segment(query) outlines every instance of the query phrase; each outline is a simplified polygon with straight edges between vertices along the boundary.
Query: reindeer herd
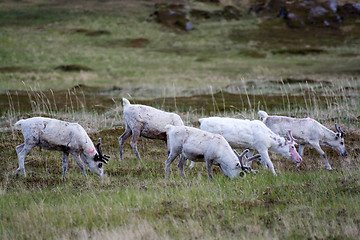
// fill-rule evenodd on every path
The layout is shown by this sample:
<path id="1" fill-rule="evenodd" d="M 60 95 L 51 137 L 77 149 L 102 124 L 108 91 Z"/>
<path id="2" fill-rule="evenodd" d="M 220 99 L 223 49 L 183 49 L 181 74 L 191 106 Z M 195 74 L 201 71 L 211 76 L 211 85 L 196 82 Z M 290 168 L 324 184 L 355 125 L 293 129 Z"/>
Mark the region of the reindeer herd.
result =
<path id="1" fill-rule="evenodd" d="M 342 156 L 347 156 L 344 142 L 345 132 L 335 123 L 336 133 L 311 118 L 293 118 L 282 116 L 270 116 L 264 111 L 257 112 L 262 120 L 246 120 L 230 118 L 212 117 L 199 119 L 200 128 L 185 126 L 180 116 L 174 113 L 167 112 L 148 106 L 137 104 L 131 104 L 127 99 L 123 97 L 123 114 L 126 126 L 124 133 L 119 138 L 119 158 L 121 163 L 124 142 L 132 135 L 130 144 L 141 167 L 141 158 L 137 148 L 137 142 L 140 137 L 163 140 L 168 151 L 168 157 L 165 162 L 165 178 L 168 178 L 170 167 L 174 160 L 179 157 L 178 168 L 183 179 L 185 179 L 184 166 L 186 160 L 191 160 L 190 169 L 194 166 L 195 162 L 205 162 L 208 175 L 212 179 L 212 166 L 216 164 L 224 175 L 230 178 L 235 178 L 251 172 L 258 173 L 251 169 L 252 160 L 256 160 L 270 170 L 276 177 L 276 172 L 268 152 L 278 153 L 291 160 L 299 166 L 302 160 L 304 147 L 309 144 L 323 157 L 327 170 L 332 169 L 323 150 L 321 149 L 321 145 L 330 147 L 338 152 Z M 37 146 L 44 149 L 62 151 L 63 171 L 62 177 L 65 178 L 68 165 L 68 157 L 70 153 L 82 172 L 86 177 L 84 166 L 88 167 L 90 171 L 100 177 L 104 176 L 104 164 L 108 163 L 110 156 L 102 153 L 100 137 L 96 146 L 95 146 L 82 126 L 76 123 L 71 123 L 55 119 L 40 117 L 34 117 L 16 122 L 14 126 L 16 130 L 21 130 L 24 137 L 24 143 L 16 147 L 19 164 L 16 174 L 22 173 L 26 177 L 24 161 L 31 149 Z M 248 148 L 239 154 L 232 148 Z M 299 153 L 295 148 L 299 143 Z M 255 149 L 259 154 L 253 156 Z"/>

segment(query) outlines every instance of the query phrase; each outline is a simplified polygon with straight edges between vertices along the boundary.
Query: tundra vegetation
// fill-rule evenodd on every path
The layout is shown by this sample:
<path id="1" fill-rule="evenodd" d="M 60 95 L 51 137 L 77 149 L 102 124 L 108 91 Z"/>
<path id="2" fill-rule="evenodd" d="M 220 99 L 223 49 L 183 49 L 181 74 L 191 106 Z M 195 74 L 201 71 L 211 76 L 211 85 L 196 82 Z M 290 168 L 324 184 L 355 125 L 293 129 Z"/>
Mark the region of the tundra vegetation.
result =
<path id="1" fill-rule="evenodd" d="M 317 25 L 295 26 L 271 14 L 248 12 L 250 1 L 232 0 L 215 4 L 204 1 L 184 1 L 189 7 L 182 11 L 201 13 L 203 17 L 189 16 L 193 29 L 188 32 L 148 17 L 155 12 L 154 1 L 61 1 L 7 1 L 0 2 L 0 239 L 140 239 L 273 239 L 305 238 L 312 239 L 357 239 L 360 234 L 360 165 L 359 161 L 360 117 L 360 27 L 359 18 L 349 19 L 324 27 L 324 20 Z M 303 156 L 305 160 L 295 171 L 295 164 L 275 154 L 269 155 L 279 176 L 253 164 L 258 174 L 247 174 L 245 178 L 227 179 L 215 165 L 212 180 L 208 179 L 205 163 L 199 163 L 191 170 L 185 165 L 186 183 L 181 177 L 175 164 L 171 165 L 169 177 L 165 182 L 165 163 L 167 151 L 163 141 L 139 138 L 138 146 L 143 162 L 140 168 L 129 142 L 125 142 L 123 156 L 126 161 L 118 163 L 119 147 L 118 139 L 125 130 L 122 102 L 124 96 L 132 103 L 148 105 L 162 110 L 179 114 L 187 126 L 198 127 L 198 119 L 211 116 L 258 119 L 257 112 L 262 109 L 270 115 L 281 115 L 299 118 L 312 117 L 331 130 L 336 122 L 345 133 L 347 157 L 343 158 L 334 150 L 323 148 L 333 171 L 326 170 L 321 156 L 313 148 L 307 148 Z M 112 156 L 110 162 L 104 167 L 107 177 L 100 179 L 91 173 L 85 178 L 74 161 L 70 159 L 66 179 L 62 179 L 61 153 L 34 148 L 25 160 L 27 176 L 15 176 L 18 165 L 15 147 L 23 143 L 22 133 L 11 128 L 18 120 L 35 116 L 49 117 L 81 124 L 94 143 L 101 136 L 103 152 Z M 234 18 L 222 14 L 232 12 L 232 8 L 225 8 L 229 3 L 242 13 Z M 342 4 L 356 1 L 338 1 Z"/>

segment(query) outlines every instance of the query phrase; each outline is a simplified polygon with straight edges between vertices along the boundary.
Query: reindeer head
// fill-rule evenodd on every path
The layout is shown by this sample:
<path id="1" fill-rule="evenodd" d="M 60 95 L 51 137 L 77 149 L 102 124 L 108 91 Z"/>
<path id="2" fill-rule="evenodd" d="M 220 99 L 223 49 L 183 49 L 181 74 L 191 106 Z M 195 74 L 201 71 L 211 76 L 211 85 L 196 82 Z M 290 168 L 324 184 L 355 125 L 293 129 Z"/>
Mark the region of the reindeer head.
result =
<path id="1" fill-rule="evenodd" d="M 236 151 L 230 152 L 230 154 L 226 156 L 229 156 L 216 163 L 220 168 L 221 172 L 226 176 L 232 179 L 232 178 L 236 178 L 240 176 L 244 176 L 245 174 L 243 167 L 242 158 L 248 151 L 249 150 L 245 150 L 244 152 L 239 155 Z M 231 149 L 230 147 L 229 145 L 229 149 Z"/>
<path id="2" fill-rule="evenodd" d="M 345 148 L 344 139 L 345 135 L 346 135 L 344 131 L 342 131 L 341 127 L 336 124 L 338 123 L 335 123 L 335 127 L 336 131 L 334 139 L 330 140 L 328 143 L 331 147 L 337 151 L 342 156 L 347 156 L 347 153 Z"/>
<path id="3" fill-rule="evenodd" d="M 289 142 L 289 140 L 285 138 L 285 142 L 284 146 L 286 150 L 286 153 L 284 154 L 283 155 L 288 158 L 290 158 L 296 163 L 300 163 L 302 160 L 301 156 L 298 153 L 295 147 L 297 145 L 296 141 L 297 141 L 292 135 L 291 130 L 288 130 L 288 136 L 290 140 Z"/>
<path id="4" fill-rule="evenodd" d="M 101 138 L 99 138 L 96 147 L 97 152 L 94 156 L 93 160 L 91 164 L 89 164 L 89 167 L 92 172 L 96 174 L 100 177 L 103 177 L 104 175 L 103 163 L 106 164 L 108 163 L 110 156 L 103 154 L 101 146 Z"/>
<path id="5" fill-rule="evenodd" d="M 246 174 L 244 173 L 249 173 L 251 172 L 256 174 L 257 172 L 256 170 L 252 170 L 249 164 L 250 163 L 251 165 L 252 160 L 258 159 L 259 160 L 261 156 L 262 155 L 258 154 L 252 157 L 248 158 L 247 159 L 246 154 L 250 151 L 247 149 L 240 154 L 236 153 L 238 152 L 234 150 L 235 155 L 236 155 L 239 160 L 241 167 L 241 171 L 243 172 L 240 172 L 240 176 L 244 176 Z M 238 163 L 237 162 L 237 167 L 239 167 Z M 244 162 L 243 160 L 244 158 Z"/>
<path id="6" fill-rule="evenodd" d="M 110 156 L 103 154 L 101 146 L 101 138 L 99 138 L 96 147 L 98 153 L 95 155 L 94 160 L 97 161 L 102 162 L 106 164 L 108 163 Z"/>

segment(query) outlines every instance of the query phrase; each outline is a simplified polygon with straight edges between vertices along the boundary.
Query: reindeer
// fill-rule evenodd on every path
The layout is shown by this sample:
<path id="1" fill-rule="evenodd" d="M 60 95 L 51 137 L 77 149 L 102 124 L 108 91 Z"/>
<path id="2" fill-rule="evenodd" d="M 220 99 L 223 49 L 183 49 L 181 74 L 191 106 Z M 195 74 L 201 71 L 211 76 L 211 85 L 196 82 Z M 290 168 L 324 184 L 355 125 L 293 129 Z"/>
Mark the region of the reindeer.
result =
<path id="1" fill-rule="evenodd" d="M 85 177 L 84 163 L 91 171 L 100 177 L 104 177 L 103 163 L 107 164 L 109 160 L 110 156 L 102 154 L 101 145 L 101 138 L 98 139 L 98 143 L 95 148 L 93 143 L 82 126 L 76 123 L 71 123 L 55 119 L 40 117 L 35 117 L 19 121 L 14 124 L 16 130 L 21 130 L 24 137 L 24 143 L 16 147 L 19 163 L 19 167 L 16 172 L 17 176 L 21 172 L 26 178 L 26 173 L 24 163 L 25 158 L 31 150 L 33 148 L 37 146 L 49 150 L 55 150 L 63 152 L 62 160 L 63 162 L 63 173 L 62 178 L 65 178 L 68 165 L 68 156 L 71 154 Z"/>
<path id="2" fill-rule="evenodd" d="M 170 166 L 177 156 L 180 156 L 180 160 L 178 166 L 180 172 L 183 179 L 186 180 L 184 169 L 184 164 L 187 159 L 198 162 L 205 162 L 209 179 L 213 179 L 212 172 L 212 165 L 219 166 L 223 174 L 229 178 L 233 178 L 244 175 L 244 172 L 254 172 L 249 168 L 243 165 L 242 159 L 248 151 L 247 149 L 242 153 L 240 155 L 231 149 L 230 144 L 220 135 L 207 132 L 193 127 L 168 125 L 165 127 L 170 147 L 170 152 L 165 164 L 165 178 L 167 179 L 169 174 Z M 261 157 L 260 155 L 256 155 L 251 158 L 251 160 Z"/>
<path id="3" fill-rule="evenodd" d="M 166 134 L 165 126 L 169 124 L 176 126 L 184 126 L 183 122 L 180 116 L 174 113 L 171 113 L 156 109 L 152 107 L 138 104 L 132 104 L 125 98 L 123 98 L 124 115 L 126 126 L 125 132 L 119 137 L 119 157 L 121 162 L 122 160 L 123 145 L 127 138 L 132 134 L 132 138 L 130 143 L 132 147 L 136 157 L 139 161 L 139 166 L 141 166 L 141 159 L 137 149 L 137 142 L 139 137 L 141 136 L 152 139 L 157 139 L 165 141 L 168 151 L 169 151 Z"/>
<path id="4" fill-rule="evenodd" d="M 290 129 L 292 132 L 294 137 L 298 140 L 299 146 L 299 153 L 302 157 L 304 149 L 307 144 L 311 145 L 323 158 L 327 169 L 332 170 L 325 153 L 320 146 L 323 145 L 331 148 L 335 150 L 342 156 L 346 157 L 347 154 L 344 141 L 345 133 L 335 122 L 336 133 L 331 130 L 327 128 L 317 121 L 311 118 L 292 118 L 284 116 L 269 116 L 265 111 L 259 111 L 258 114 L 262 120 L 271 130 L 280 135 L 283 136 L 285 135 L 287 130 Z M 299 163 L 297 167 L 301 164 Z"/>
<path id="5" fill-rule="evenodd" d="M 270 159 L 268 151 L 278 153 L 287 158 L 291 158 L 295 163 L 301 162 L 301 158 L 297 152 L 295 146 L 295 140 L 292 136 L 291 131 L 287 131 L 290 141 L 276 134 L 268 128 L 265 124 L 258 120 L 252 120 L 254 121 L 229 118 L 210 117 L 208 118 L 203 118 L 199 119 L 200 125 L 200 129 L 213 133 L 221 134 L 229 143 L 231 147 L 243 147 L 251 149 L 252 154 L 254 150 L 259 151 L 265 167 L 267 165 L 276 177 L 276 173 L 274 167 Z M 248 166 L 251 166 L 251 161 L 249 161 Z"/>

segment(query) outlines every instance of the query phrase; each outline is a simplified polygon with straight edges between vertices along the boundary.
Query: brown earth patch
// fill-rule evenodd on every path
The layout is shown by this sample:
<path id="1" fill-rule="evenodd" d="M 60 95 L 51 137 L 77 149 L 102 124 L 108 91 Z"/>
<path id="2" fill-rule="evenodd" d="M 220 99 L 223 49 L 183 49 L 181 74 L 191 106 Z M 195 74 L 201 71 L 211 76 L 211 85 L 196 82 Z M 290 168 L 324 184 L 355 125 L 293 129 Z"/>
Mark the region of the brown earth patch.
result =
<path id="1" fill-rule="evenodd" d="M 56 70 L 60 70 L 65 72 L 69 72 L 86 71 L 90 71 L 94 70 L 86 66 L 78 64 L 70 64 L 68 65 L 60 65 L 54 68 Z"/>

